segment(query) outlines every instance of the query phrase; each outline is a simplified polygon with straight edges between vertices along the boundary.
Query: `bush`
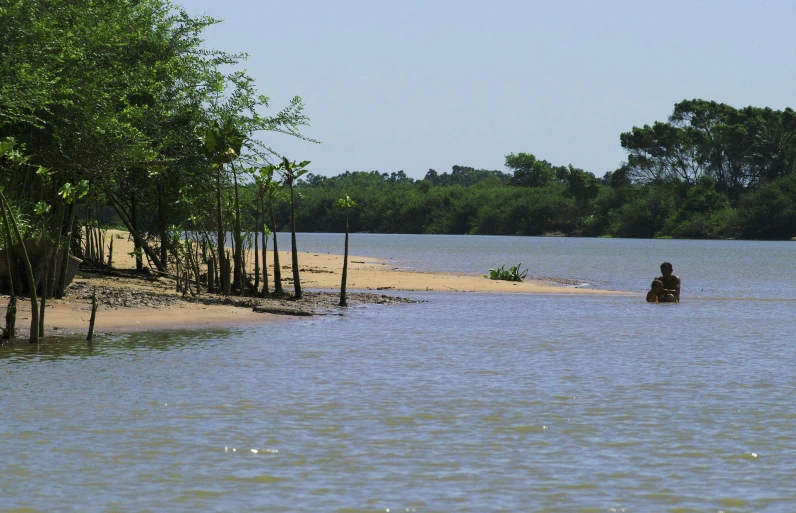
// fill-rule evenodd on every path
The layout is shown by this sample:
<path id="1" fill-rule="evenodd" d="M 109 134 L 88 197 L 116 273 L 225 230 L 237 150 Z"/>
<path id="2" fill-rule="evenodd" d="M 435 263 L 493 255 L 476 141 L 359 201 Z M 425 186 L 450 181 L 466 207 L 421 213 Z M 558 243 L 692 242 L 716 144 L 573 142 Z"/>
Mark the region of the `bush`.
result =
<path id="1" fill-rule="evenodd" d="M 521 264 L 513 266 L 506 270 L 504 265 L 497 269 L 489 269 L 489 274 L 488 278 L 494 280 L 500 280 L 520 282 L 526 277 L 528 270 L 521 270 Z"/>

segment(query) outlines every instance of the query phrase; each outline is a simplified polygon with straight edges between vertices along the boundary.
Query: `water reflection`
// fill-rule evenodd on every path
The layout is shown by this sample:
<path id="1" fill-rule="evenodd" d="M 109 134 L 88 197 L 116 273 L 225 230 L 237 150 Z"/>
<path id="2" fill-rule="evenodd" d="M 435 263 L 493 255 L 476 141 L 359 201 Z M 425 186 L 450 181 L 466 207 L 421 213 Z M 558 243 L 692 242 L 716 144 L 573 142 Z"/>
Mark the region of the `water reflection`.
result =
<path id="1" fill-rule="evenodd" d="M 186 330 L 140 332 L 125 334 L 119 334 L 97 337 L 91 342 L 87 342 L 83 335 L 72 335 L 45 337 L 37 344 L 31 344 L 25 338 L 0 344 L 0 361 L 14 363 L 55 360 L 69 358 L 85 358 L 93 356 L 121 355 L 145 351 L 168 351 L 179 350 L 208 343 L 222 343 L 240 335 L 243 331 L 236 329 L 205 329 L 196 331 Z"/>

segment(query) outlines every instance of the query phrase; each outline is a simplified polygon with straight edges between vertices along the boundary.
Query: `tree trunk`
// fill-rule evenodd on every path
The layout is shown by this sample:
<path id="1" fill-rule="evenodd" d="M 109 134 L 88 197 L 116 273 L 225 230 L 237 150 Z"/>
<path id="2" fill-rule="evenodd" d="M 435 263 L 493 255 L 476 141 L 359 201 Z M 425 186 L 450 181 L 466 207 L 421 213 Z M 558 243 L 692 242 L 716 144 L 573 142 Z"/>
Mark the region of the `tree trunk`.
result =
<path id="1" fill-rule="evenodd" d="M 38 343 L 39 339 L 39 314 L 35 280 L 31 263 L 16 221 L 4 195 L 0 194 L 0 208 L 2 212 L 6 229 L 10 234 L 13 226 L 13 232 L 19 242 L 27 276 L 28 285 L 30 292 L 31 310 L 30 343 Z M 8 247 L 9 253 L 12 247 Z"/>
<path id="2" fill-rule="evenodd" d="M 224 295 L 231 296 L 231 261 L 229 251 L 227 251 L 221 263 L 222 269 L 222 281 L 224 285 Z"/>
<path id="3" fill-rule="evenodd" d="M 130 232 L 134 239 L 138 244 L 157 269 L 158 271 L 167 272 L 167 270 L 157 255 L 146 242 L 137 230 L 132 225 L 126 214 L 111 193 L 107 192 L 106 195 L 110 201 L 111 205 Z"/>
<path id="4" fill-rule="evenodd" d="M 74 225 L 75 213 L 77 209 L 77 200 L 74 200 L 69 206 L 70 210 L 64 247 L 62 251 L 61 266 L 58 280 L 58 284 L 56 288 L 55 295 L 56 299 L 62 299 L 63 297 L 66 285 L 66 279 L 68 271 L 69 258 L 71 250 L 71 242 Z"/>
<path id="5" fill-rule="evenodd" d="M 10 295 L 6 313 L 6 327 L 3 335 L 5 340 L 16 340 L 16 324 L 17 300 L 15 295 Z"/>
<path id="6" fill-rule="evenodd" d="M 296 239 L 295 207 L 294 194 L 292 181 L 290 185 L 291 203 L 291 231 L 292 253 L 292 261 L 294 285 L 294 295 L 296 299 L 302 299 L 302 293 L 299 272 Z"/>
<path id="7" fill-rule="evenodd" d="M 169 236 L 164 215 L 163 187 L 158 187 L 158 191 L 157 195 L 158 199 L 158 225 L 160 241 L 160 257 L 164 268 L 168 268 L 168 264 L 170 245 Z"/>
<path id="8" fill-rule="evenodd" d="M 260 274 L 259 253 L 259 249 L 258 240 L 259 232 L 258 228 L 255 222 L 254 241 L 254 275 L 255 273 L 254 282 L 254 295 L 257 295 L 259 292 Z"/>
<path id="9" fill-rule="evenodd" d="M 136 195 L 133 191 L 131 198 L 131 223 L 134 230 L 138 231 L 138 225 L 137 206 Z M 136 239 L 134 237 L 134 244 L 136 264 L 136 269 L 139 273 L 143 270 L 142 249 Z"/>
<path id="10" fill-rule="evenodd" d="M 5 340 L 14 340 L 16 337 L 16 327 L 15 329 L 17 307 L 13 276 L 17 274 L 11 253 L 12 243 L 10 232 L 6 229 L 6 255 L 9 278 L 9 302 L 7 308 L 5 320 L 6 320 L 6 328 L 4 334 Z"/>
<path id="11" fill-rule="evenodd" d="M 101 229 L 99 219 L 99 208 L 97 207 L 95 212 L 97 231 L 97 256 L 99 261 L 103 266 L 105 263 L 104 243 L 105 241 L 105 232 Z"/>
<path id="12" fill-rule="evenodd" d="M 234 224 L 235 234 L 234 261 L 235 265 L 233 282 L 242 289 L 239 292 L 244 293 L 245 284 L 243 281 L 245 273 L 244 271 L 242 253 L 243 249 L 241 223 L 240 207 L 239 202 L 239 192 L 236 169 L 234 163 L 230 163 L 233 172 L 233 176 L 235 200 L 235 226 Z"/>
<path id="13" fill-rule="evenodd" d="M 265 210 L 263 202 L 261 212 L 262 222 L 261 224 L 263 229 L 261 233 L 262 241 L 262 251 L 263 273 L 263 297 L 267 297 L 270 295 L 266 255 L 267 255 L 267 236 L 265 228 Z"/>
<path id="14" fill-rule="evenodd" d="M 44 275 L 41 286 L 41 297 L 39 317 L 39 324 L 38 329 L 40 338 L 44 336 L 44 323 L 46 303 L 48 292 L 49 263 L 48 250 L 48 245 L 46 239 L 42 239 L 44 249 L 42 258 L 44 263 Z"/>
<path id="15" fill-rule="evenodd" d="M 216 290 L 215 283 L 214 258 L 211 257 L 207 262 L 207 266 L 208 270 L 207 274 L 208 284 L 208 293 L 215 293 Z"/>
<path id="16" fill-rule="evenodd" d="M 281 272 L 279 260 L 278 248 L 277 233 L 275 221 L 275 216 L 273 207 L 270 203 L 269 208 L 271 215 L 272 227 L 272 231 L 274 242 L 274 275 L 275 287 L 274 294 L 282 294 L 283 290 L 281 278 Z"/>
<path id="17" fill-rule="evenodd" d="M 347 270 L 348 255 L 349 243 L 349 232 L 348 213 L 346 210 L 346 231 L 345 235 L 344 256 L 344 263 L 342 273 L 341 291 L 340 300 L 339 306 L 347 307 L 346 298 L 346 292 Z"/>
<path id="18" fill-rule="evenodd" d="M 218 267 L 221 279 L 221 292 L 225 294 L 229 287 L 228 287 L 224 277 L 226 273 L 224 272 L 225 262 L 225 236 L 226 236 L 223 223 L 221 196 L 221 180 L 220 182 L 221 173 L 220 166 L 217 170 L 216 182 L 217 188 L 217 222 L 218 236 L 217 241 Z"/>
<path id="19" fill-rule="evenodd" d="M 53 252 L 50 258 L 49 270 L 46 279 L 47 287 L 46 298 L 52 298 L 55 291 L 55 270 L 56 272 L 58 250 L 60 246 L 61 239 L 64 234 L 64 221 L 65 205 L 59 202 L 59 207 L 58 222 L 56 226 L 55 240 L 55 244 Z"/>

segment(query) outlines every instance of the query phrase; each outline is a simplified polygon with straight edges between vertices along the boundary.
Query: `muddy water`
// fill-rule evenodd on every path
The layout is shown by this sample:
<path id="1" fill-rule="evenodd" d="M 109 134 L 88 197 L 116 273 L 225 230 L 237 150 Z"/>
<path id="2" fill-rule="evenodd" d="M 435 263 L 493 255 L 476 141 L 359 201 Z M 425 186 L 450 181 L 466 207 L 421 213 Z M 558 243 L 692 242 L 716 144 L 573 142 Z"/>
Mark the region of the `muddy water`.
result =
<path id="1" fill-rule="evenodd" d="M 637 297 L 591 297 L 453 294 L 416 295 L 428 303 L 352 308 L 347 316 L 243 330 L 139 334 L 100 340 L 88 347 L 81 339 L 0 348 L 0 511 L 665 511 L 796 511 L 796 377 L 796 299 L 788 287 L 762 291 L 753 277 L 794 277 L 786 245 L 769 254 L 757 248 L 757 266 L 731 283 L 731 294 L 708 272 L 690 275 L 687 283 L 702 280 L 704 290 L 678 305 L 648 305 Z M 671 257 L 676 266 L 711 269 L 704 249 Z M 567 265 L 580 253 L 584 278 L 596 254 L 575 244 L 556 258 Z M 626 275 L 643 266 L 643 249 L 625 258 Z M 744 257 L 728 266 L 744 269 Z"/>

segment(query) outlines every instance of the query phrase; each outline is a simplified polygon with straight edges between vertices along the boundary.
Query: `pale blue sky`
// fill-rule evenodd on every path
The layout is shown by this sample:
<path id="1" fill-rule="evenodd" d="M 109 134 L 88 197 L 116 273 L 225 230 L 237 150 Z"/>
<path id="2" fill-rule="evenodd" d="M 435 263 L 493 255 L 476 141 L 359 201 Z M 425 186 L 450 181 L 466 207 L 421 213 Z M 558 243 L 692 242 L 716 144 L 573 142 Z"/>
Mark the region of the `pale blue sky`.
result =
<path id="1" fill-rule="evenodd" d="M 400 1 L 330 0 L 257 1 L 253 0 L 174 0 L 193 15 L 208 14 L 226 20 L 205 33 L 208 47 L 251 54 L 245 66 L 263 92 L 271 97 L 274 110 L 285 105 L 293 95 L 303 96 L 312 124 L 305 134 L 324 142 L 318 146 L 273 134 L 261 134 L 267 143 L 294 160 L 311 160 L 310 171 L 331 176 L 350 170 L 404 171 L 410 176 L 421 179 L 430 167 L 442 173 L 455 164 L 502 170 L 506 153 L 528 152 L 557 165 L 570 163 L 601 176 L 626 158 L 618 140 L 620 132 L 667 117 L 678 100 L 696 98 L 714 100 L 738 107 L 753 105 L 780 109 L 796 105 L 792 98 L 796 87 L 796 1 L 536 1 L 404 0 Z"/>

